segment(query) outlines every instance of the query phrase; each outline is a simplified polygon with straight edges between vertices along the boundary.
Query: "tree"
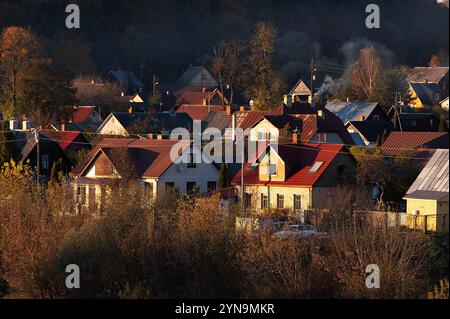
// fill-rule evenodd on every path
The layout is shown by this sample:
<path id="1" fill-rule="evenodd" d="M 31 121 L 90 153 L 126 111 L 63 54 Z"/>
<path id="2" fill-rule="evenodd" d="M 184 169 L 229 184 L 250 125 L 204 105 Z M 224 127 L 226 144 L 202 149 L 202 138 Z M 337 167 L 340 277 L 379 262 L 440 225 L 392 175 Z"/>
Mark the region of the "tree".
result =
<path id="1" fill-rule="evenodd" d="M 6 115 L 12 115 L 16 112 L 18 90 L 20 86 L 21 77 L 32 65 L 40 62 L 39 55 L 40 48 L 36 36 L 31 32 L 19 27 L 8 27 L 2 32 L 0 40 L 0 73 L 2 76 L 1 88 L 3 95 L 2 108 Z"/>
<path id="2" fill-rule="evenodd" d="M 75 91 L 71 85 L 71 80 L 64 76 L 57 74 L 52 70 L 50 62 L 33 66 L 22 78 L 22 84 L 17 93 L 17 111 L 27 115 L 33 122 L 37 126 L 44 126 L 61 122 L 66 122 L 71 116 L 74 108 L 68 107 L 76 104 Z"/>
<path id="3" fill-rule="evenodd" d="M 272 66 L 271 57 L 275 51 L 276 28 L 273 24 L 261 22 L 256 25 L 254 34 L 250 41 L 250 54 L 247 63 L 248 74 L 246 73 L 248 85 L 246 89 L 247 96 L 253 98 L 255 109 L 271 109 L 277 106 L 282 97 L 283 83 L 278 73 L 274 71 Z"/>
<path id="4" fill-rule="evenodd" d="M 360 51 L 360 55 L 356 62 L 352 65 L 350 70 L 350 74 L 352 85 L 354 90 L 357 94 L 362 100 L 367 100 L 372 98 L 377 81 L 381 74 L 381 61 L 376 51 L 373 47 L 368 47 Z"/>
<path id="5" fill-rule="evenodd" d="M 17 151 L 14 145 L 14 143 L 9 142 L 14 139 L 11 133 L 7 127 L 7 126 L 3 124 L 1 125 L 0 126 L 0 139 L 0 165 L 1 165 L 6 162 L 10 162 L 11 160 L 15 160 L 17 156 Z"/>
<path id="6" fill-rule="evenodd" d="M 428 66 L 431 67 L 439 67 L 441 64 L 439 55 L 434 54 L 430 59 L 429 63 L 428 61 Z"/>
<path id="7" fill-rule="evenodd" d="M 226 87 L 230 92 L 229 104 L 233 105 L 234 91 L 235 86 L 242 85 L 244 80 L 244 70 L 246 66 L 245 59 L 246 59 L 244 55 L 247 49 L 247 48 L 243 41 L 233 39 L 235 40 L 221 41 L 213 47 L 213 56 L 206 57 L 211 71 L 217 78 L 219 83 L 219 89 L 224 96 Z"/>
<path id="8" fill-rule="evenodd" d="M 396 95 L 397 97 L 399 93 L 403 100 L 409 96 L 408 87 L 407 83 L 406 78 L 408 74 L 408 68 L 404 67 L 389 69 L 385 71 L 377 78 L 374 89 L 372 94 L 371 99 L 380 103 L 386 110 L 395 104 Z"/>

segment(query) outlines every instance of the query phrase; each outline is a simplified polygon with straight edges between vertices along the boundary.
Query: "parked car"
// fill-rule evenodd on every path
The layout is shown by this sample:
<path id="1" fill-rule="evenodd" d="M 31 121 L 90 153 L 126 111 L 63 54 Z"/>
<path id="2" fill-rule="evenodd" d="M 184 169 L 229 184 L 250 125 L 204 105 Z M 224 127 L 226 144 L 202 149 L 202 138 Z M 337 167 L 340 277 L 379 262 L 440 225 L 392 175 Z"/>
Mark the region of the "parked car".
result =
<path id="1" fill-rule="evenodd" d="M 290 225 L 287 230 L 280 231 L 273 234 L 273 237 L 280 238 L 298 237 L 302 237 L 302 238 L 314 236 L 319 234 L 313 225 Z"/>

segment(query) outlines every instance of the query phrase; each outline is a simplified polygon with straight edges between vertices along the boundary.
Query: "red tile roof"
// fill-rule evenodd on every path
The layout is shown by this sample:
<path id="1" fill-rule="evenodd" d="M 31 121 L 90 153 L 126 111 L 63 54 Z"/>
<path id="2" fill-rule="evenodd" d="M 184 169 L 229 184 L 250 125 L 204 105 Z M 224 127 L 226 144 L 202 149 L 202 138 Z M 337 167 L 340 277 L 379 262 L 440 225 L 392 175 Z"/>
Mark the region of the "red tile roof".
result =
<path id="1" fill-rule="evenodd" d="M 114 159 L 112 155 L 112 150 L 124 148 L 127 150 L 133 165 L 139 174 L 143 177 L 151 178 L 158 177 L 164 173 L 173 163 L 170 154 L 172 147 L 181 141 L 167 140 L 153 140 L 131 139 L 109 138 L 105 138 L 93 149 L 83 161 L 72 172 L 72 174 L 80 176 L 89 168 L 92 161 L 102 152 L 114 163 Z M 192 143 L 190 141 L 186 141 L 182 146 L 182 152 Z M 120 172 L 120 166 L 115 168 Z"/>
<path id="2" fill-rule="evenodd" d="M 56 142 L 61 148 L 64 151 L 73 143 L 77 141 L 79 138 L 79 143 L 87 142 L 80 131 L 63 131 L 45 130 L 41 130 L 40 133 L 41 134 L 49 139 L 50 139 Z"/>
<path id="3" fill-rule="evenodd" d="M 95 109 L 97 107 L 93 106 L 79 106 L 75 108 L 72 119 L 72 123 L 82 123 L 86 122 L 89 118 L 91 114 Z"/>
<path id="4" fill-rule="evenodd" d="M 259 168 L 250 169 L 251 163 L 246 163 L 244 170 L 244 179 L 245 185 L 261 185 L 282 186 L 313 187 L 340 151 L 345 151 L 345 146 L 340 144 L 278 144 L 278 153 L 285 163 L 288 171 L 285 181 L 263 181 L 259 180 Z M 241 171 L 239 171 L 232 180 L 232 185 L 240 185 Z M 309 172 L 315 162 L 323 162 L 322 166 L 314 173 Z"/>
<path id="5" fill-rule="evenodd" d="M 193 105 L 183 104 L 176 112 L 180 113 L 181 112 L 186 113 L 190 116 L 192 120 L 205 120 L 208 116 L 210 113 L 215 112 L 225 111 L 225 107 L 221 105 L 206 105 L 208 106 L 200 105 Z"/>
<path id="6" fill-rule="evenodd" d="M 204 105 L 204 102 L 208 103 L 213 99 L 216 94 L 220 94 L 221 93 L 216 90 L 212 91 L 199 92 L 191 91 L 186 91 L 182 93 L 179 97 L 176 102 L 179 105 L 183 104 L 198 105 Z"/>
<path id="7" fill-rule="evenodd" d="M 416 150 L 431 149 L 435 149 L 439 148 L 448 149 L 449 147 L 448 133 L 444 132 L 392 132 L 383 144 L 382 149 L 383 154 L 391 156 L 400 155 L 406 152 Z"/>

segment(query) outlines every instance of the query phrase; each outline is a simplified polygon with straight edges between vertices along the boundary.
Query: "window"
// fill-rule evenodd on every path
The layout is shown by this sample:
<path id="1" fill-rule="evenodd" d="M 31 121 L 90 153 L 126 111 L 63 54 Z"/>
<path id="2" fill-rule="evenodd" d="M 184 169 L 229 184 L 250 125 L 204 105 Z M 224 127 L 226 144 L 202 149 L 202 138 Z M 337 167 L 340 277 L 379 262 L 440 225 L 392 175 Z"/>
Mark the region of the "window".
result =
<path id="1" fill-rule="evenodd" d="M 194 153 L 190 153 L 189 156 L 190 156 L 188 165 L 186 166 L 189 168 L 196 168 L 196 158 Z"/>
<path id="2" fill-rule="evenodd" d="M 373 115 L 373 121 L 378 122 L 379 122 L 380 118 L 379 115 Z"/>
<path id="3" fill-rule="evenodd" d="M 268 175 L 271 176 L 276 176 L 277 174 L 277 165 L 275 164 L 269 164 L 268 167 Z"/>
<path id="4" fill-rule="evenodd" d="M 315 162 L 311 168 L 310 168 L 309 172 L 312 173 L 316 173 L 320 168 L 323 164 L 323 162 Z"/>
<path id="5" fill-rule="evenodd" d="M 277 208 L 280 209 L 284 209 L 284 195 L 277 194 Z"/>
<path id="6" fill-rule="evenodd" d="M 49 168 L 49 156 L 47 155 L 43 155 L 41 158 L 41 169 L 44 170 L 48 170 Z"/>
<path id="7" fill-rule="evenodd" d="M 326 133 L 318 133 L 317 136 L 317 142 L 320 143 L 326 143 L 327 141 L 327 137 Z"/>
<path id="8" fill-rule="evenodd" d="M 198 191 L 197 190 L 196 182 L 187 182 L 186 185 L 186 192 L 194 193 Z"/>
<path id="9" fill-rule="evenodd" d="M 337 170 L 339 178 L 345 178 L 345 173 L 346 169 L 345 165 L 339 165 Z"/>
<path id="10" fill-rule="evenodd" d="M 101 204 L 104 204 L 102 205 L 106 204 L 106 202 L 107 188 L 104 186 L 102 186 L 100 190 L 101 194 L 100 197 L 101 195 Z"/>
<path id="11" fill-rule="evenodd" d="M 166 182 L 165 185 L 165 189 L 168 190 L 173 190 L 175 187 L 175 183 L 173 182 Z"/>
<path id="12" fill-rule="evenodd" d="M 246 208 L 251 208 L 252 203 L 251 198 L 252 197 L 250 193 L 244 193 L 244 204 Z"/>
<path id="13" fill-rule="evenodd" d="M 86 187 L 83 185 L 79 185 L 81 186 L 77 186 L 77 195 L 78 203 L 84 205 L 86 204 Z"/>
<path id="14" fill-rule="evenodd" d="M 216 181 L 208 181 L 207 186 L 207 188 L 208 192 L 213 191 L 215 191 L 217 187 L 216 183 L 217 185 Z"/>
<path id="15" fill-rule="evenodd" d="M 261 209 L 267 209 L 268 207 L 268 196 L 264 194 L 261 194 Z"/>
<path id="16" fill-rule="evenodd" d="M 95 185 L 90 185 L 89 188 L 89 206 L 90 208 L 94 208 L 96 203 L 96 190 Z"/>
<path id="17" fill-rule="evenodd" d="M 300 210 L 301 208 L 301 195 L 294 195 L 294 206 L 293 204 L 294 210 Z"/>

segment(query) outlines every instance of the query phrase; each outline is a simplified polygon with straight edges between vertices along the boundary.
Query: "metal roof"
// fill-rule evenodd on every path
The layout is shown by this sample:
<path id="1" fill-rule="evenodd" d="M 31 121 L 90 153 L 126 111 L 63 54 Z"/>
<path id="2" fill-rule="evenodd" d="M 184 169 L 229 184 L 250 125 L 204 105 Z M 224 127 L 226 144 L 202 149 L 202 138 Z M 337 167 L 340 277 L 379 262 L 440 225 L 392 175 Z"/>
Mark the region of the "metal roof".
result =
<path id="1" fill-rule="evenodd" d="M 418 191 L 436 192 L 443 193 L 441 192 L 449 193 L 449 149 L 438 149 L 423 169 L 418 177 L 406 193 L 406 197 L 411 196 Z"/>
<path id="2" fill-rule="evenodd" d="M 330 102 L 324 107 L 333 113 L 342 120 L 343 123 L 345 124 L 350 121 L 360 121 L 363 116 L 366 120 L 378 105 L 378 102 Z"/>

